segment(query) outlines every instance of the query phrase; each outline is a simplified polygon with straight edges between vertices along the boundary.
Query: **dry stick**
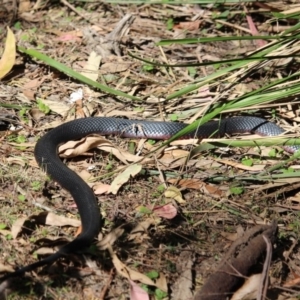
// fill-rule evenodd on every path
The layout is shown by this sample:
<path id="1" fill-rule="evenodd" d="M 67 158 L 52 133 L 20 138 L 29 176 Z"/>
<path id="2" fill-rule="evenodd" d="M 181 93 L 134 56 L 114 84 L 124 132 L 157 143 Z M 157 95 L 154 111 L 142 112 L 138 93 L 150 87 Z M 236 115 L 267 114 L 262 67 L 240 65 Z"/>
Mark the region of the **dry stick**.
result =
<path id="1" fill-rule="evenodd" d="M 66 0 L 60 0 L 60 2 L 61 2 L 69 8 L 78 15 L 85 20 L 92 24 L 96 24 L 95 23 L 83 15 L 83 14 L 76 10 L 77 9 Z"/>
<path id="2" fill-rule="evenodd" d="M 266 253 L 267 253 L 265 262 L 263 271 L 265 271 L 265 273 L 263 273 L 264 277 L 263 279 L 264 285 L 263 295 L 263 299 L 266 299 L 267 295 L 268 284 L 268 280 L 269 276 L 268 276 L 271 263 L 272 257 L 272 244 L 269 238 L 264 235 L 263 236 L 264 240 L 266 241 L 267 245 Z"/>
<path id="3" fill-rule="evenodd" d="M 271 262 L 272 254 L 272 245 L 269 239 L 264 235 L 262 236 L 266 244 L 266 256 L 262 273 L 262 278 L 260 286 L 258 292 L 256 300 L 261 300 L 266 299 L 267 290 L 268 286 L 268 275 Z"/>
<path id="4" fill-rule="evenodd" d="M 299 295 L 299 291 L 291 289 L 292 288 L 287 288 L 277 285 L 273 285 L 273 287 L 279 290 L 281 290 L 287 292 L 291 294 L 289 299 L 295 299 L 292 297 L 298 297 Z"/>
<path id="5" fill-rule="evenodd" d="M 111 269 L 108 280 L 106 282 L 104 287 L 101 292 L 99 296 L 99 300 L 104 300 L 105 298 L 105 296 L 110 286 L 114 276 L 114 269 Z"/>
<path id="6" fill-rule="evenodd" d="M 284 256 L 286 262 L 288 262 L 290 260 L 290 256 L 296 246 L 297 244 L 298 246 L 298 241 L 299 241 L 298 239 L 294 239 L 293 241 L 292 239 L 293 243 L 290 248 L 286 251 L 285 252 L 283 256 Z"/>

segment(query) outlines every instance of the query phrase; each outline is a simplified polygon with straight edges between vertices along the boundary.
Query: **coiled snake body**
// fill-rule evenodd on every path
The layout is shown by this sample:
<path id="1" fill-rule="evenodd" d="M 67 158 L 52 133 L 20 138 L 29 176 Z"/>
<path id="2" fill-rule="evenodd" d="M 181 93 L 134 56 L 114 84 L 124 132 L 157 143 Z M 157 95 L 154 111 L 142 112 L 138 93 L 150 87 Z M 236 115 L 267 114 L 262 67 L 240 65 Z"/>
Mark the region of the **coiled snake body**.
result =
<path id="1" fill-rule="evenodd" d="M 39 165 L 56 181 L 64 188 L 71 193 L 77 205 L 81 219 L 82 225 L 82 233 L 71 242 L 67 244 L 54 254 L 33 264 L 23 267 L 0 278 L 3 280 L 10 277 L 21 275 L 36 268 L 53 262 L 60 257 L 68 253 L 80 250 L 91 244 L 99 232 L 101 225 L 101 219 L 98 205 L 94 195 L 90 188 L 79 176 L 64 165 L 57 154 L 57 150 L 58 146 L 70 140 L 74 140 L 82 138 L 90 134 L 115 135 L 122 137 L 161 139 L 167 139 L 171 137 L 187 126 L 186 124 L 171 122 L 163 122 L 132 120 L 105 117 L 90 117 L 76 120 L 63 124 L 50 131 L 41 138 L 37 143 L 34 151 L 35 157 Z M 274 136 L 282 134 L 285 131 L 280 127 L 261 118 L 255 117 L 236 117 L 215 121 L 209 122 L 199 127 L 197 131 L 191 132 L 183 138 L 204 138 L 214 136 L 223 136 L 226 134 L 245 133 L 243 132 L 256 133 L 263 136 Z M 294 152 L 298 150 L 300 146 L 286 146 L 285 149 L 289 152 Z"/>

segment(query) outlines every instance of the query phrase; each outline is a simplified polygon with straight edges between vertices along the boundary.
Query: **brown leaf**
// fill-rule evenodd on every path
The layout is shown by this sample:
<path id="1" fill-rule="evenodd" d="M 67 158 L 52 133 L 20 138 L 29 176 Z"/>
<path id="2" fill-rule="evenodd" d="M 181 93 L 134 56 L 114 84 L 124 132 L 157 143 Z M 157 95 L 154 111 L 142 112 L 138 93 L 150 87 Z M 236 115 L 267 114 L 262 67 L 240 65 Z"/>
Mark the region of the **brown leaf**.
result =
<path id="1" fill-rule="evenodd" d="M 164 285 L 161 286 L 160 284 L 156 283 L 147 276 L 137 271 L 131 269 L 121 262 L 117 256 L 110 247 L 108 249 L 113 262 L 114 266 L 119 274 L 124 277 L 126 278 L 134 281 L 138 281 L 147 285 L 159 287 L 158 288 L 165 292 L 167 292 L 167 290 Z"/>
<path id="2" fill-rule="evenodd" d="M 138 164 L 133 164 L 129 166 L 115 178 L 111 184 L 109 191 L 109 192 L 113 194 L 117 194 L 117 193 L 120 188 L 124 183 L 128 182 L 129 179 L 136 176 L 138 174 L 139 174 L 142 169 L 142 165 Z"/>
<path id="3" fill-rule="evenodd" d="M 100 73 L 104 75 L 105 74 L 110 74 L 119 73 L 128 70 L 129 66 L 130 68 L 131 63 L 124 63 L 126 62 L 121 63 L 111 62 L 107 62 L 102 65 L 100 69 Z"/>
<path id="4" fill-rule="evenodd" d="M 12 225 L 11 232 L 13 238 L 15 239 L 22 230 L 24 223 L 29 219 L 26 217 L 20 217 L 22 218 L 18 218 Z"/>
<path id="5" fill-rule="evenodd" d="M 22 90 L 23 94 L 27 97 L 27 99 L 32 101 L 35 100 L 35 95 L 39 86 L 42 84 L 43 80 L 34 79 L 27 82 L 23 85 Z"/>
<path id="6" fill-rule="evenodd" d="M 110 185 L 101 183 L 98 183 L 94 185 L 93 188 L 94 193 L 97 195 L 107 194 L 110 188 Z"/>
<path id="7" fill-rule="evenodd" d="M 45 223 L 46 225 L 57 226 L 70 226 L 77 227 L 81 225 L 81 223 L 79 220 L 75 219 L 67 218 L 63 216 L 57 215 L 53 213 L 49 212 L 47 215 Z"/>
<path id="8" fill-rule="evenodd" d="M 96 147 L 101 150 L 114 155 L 121 161 L 125 164 L 128 164 L 128 162 L 134 162 L 138 161 L 142 159 L 142 157 L 131 154 L 129 152 L 121 150 L 104 138 L 100 136 L 91 136 L 85 138 L 78 141 L 71 141 L 59 147 L 59 152 L 62 157 L 75 157 L 87 153 L 91 149 Z"/>
<path id="9" fill-rule="evenodd" d="M 219 187 L 209 184 L 206 183 L 198 179 L 192 179 L 194 178 L 188 179 L 182 179 L 178 181 L 177 179 L 171 179 L 173 178 L 169 179 L 168 178 L 168 182 L 173 183 L 171 184 L 176 184 L 183 187 L 188 188 L 199 190 L 203 191 L 205 194 L 209 194 L 217 198 L 223 197 L 224 193 L 223 191 L 219 189 Z"/>
<path id="10" fill-rule="evenodd" d="M 31 9 L 31 2 L 28 0 L 21 0 L 19 1 L 18 12 L 19 14 L 30 11 Z"/>
<path id="11" fill-rule="evenodd" d="M 149 218 L 137 224 L 131 231 L 128 237 L 128 240 L 131 241 L 136 239 L 140 239 L 143 235 L 147 234 L 147 231 L 151 225 L 157 225 L 158 221 L 153 218 Z"/>
<path id="12" fill-rule="evenodd" d="M 224 194 L 220 188 L 212 185 L 207 184 L 203 186 L 202 189 L 205 193 L 215 197 L 218 198 L 222 197 Z"/>
<path id="13" fill-rule="evenodd" d="M 189 31 L 193 31 L 199 29 L 200 25 L 203 22 L 200 20 L 195 20 L 197 21 L 187 22 L 181 22 L 173 27 L 175 29 L 183 29 Z"/>
<path id="14" fill-rule="evenodd" d="M 7 272 L 11 273 L 15 271 L 13 267 L 8 265 L 7 266 L 2 264 L 1 262 L 0 264 L 0 273 Z"/>
<path id="15" fill-rule="evenodd" d="M 119 228 L 115 228 L 108 234 L 99 242 L 98 241 L 97 245 L 100 250 L 104 250 L 108 248 L 108 247 L 113 245 L 116 240 L 123 234 L 124 230 L 125 229 Z"/>
<path id="16" fill-rule="evenodd" d="M 86 153 L 91 149 L 95 148 L 99 145 L 111 145 L 111 143 L 105 139 L 101 137 L 97 136 L 99 137 L 87 137 L 77 141 L 70 141 L 66 143 L 59 147 L 59 152 L 61 157 L 65 157 L 69 158 L 78 156 Z"/>
<path id="17" fill-rule="evenodd" d="M 201 188 L 205 185 L 205 183 L 199 179 L 192 179 L 194 178 L 188 179 L 182 179 L 178 181 L 177 179 L 171 179 L 173 178 L 169 179 L 168 178 L 168 182 L 173 184 L 178 183 L 176 184 L 182 187 L 199 190 Z"/>

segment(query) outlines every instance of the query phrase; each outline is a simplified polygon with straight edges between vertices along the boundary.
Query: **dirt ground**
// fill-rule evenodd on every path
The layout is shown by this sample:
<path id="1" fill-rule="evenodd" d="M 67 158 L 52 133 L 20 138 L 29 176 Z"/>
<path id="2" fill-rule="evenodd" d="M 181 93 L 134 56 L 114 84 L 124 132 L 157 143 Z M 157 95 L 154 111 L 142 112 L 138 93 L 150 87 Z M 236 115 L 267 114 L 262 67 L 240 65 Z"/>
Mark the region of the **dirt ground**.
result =
<path id="1" fill-rule="evenodd" d="M 236 40 L 202 43 L 186 40 L 204 38 L 278 35 L 298 24 L 300 7 L 297 1 L 253 2 L 234 4 L 129 4 L 124 1 L 117 2 L 17 1 L 2 0 L 0 11 L 0 54 L 4 52 L 8 25 L 11 29 L 18 47 L 12 69 L 0 80 L 0 147 L 1 159 L 0 272 L 4 274 L 48 255 L 80 233 L 80 218 L 72 197 L 38 167 L 32 154 L 36 141 L 49 130 L 66 121 L 89 116 L 102 116 L 184 122 L 189 123 L 199 118 L 221 101 L 233 100 L 267 86 L 275 80 L 290 77 L 296 89 L 298 82 L 299 59 L 288 51 L 300 47 L 297 42 L 287 44 L 274 64 L 254 66 L 245 78 L 241 75 L 238 85 L 232 85 L 237 78 L 230 69 L 221 78 L 213 76 L 231 64 L 228 60 L 245 58 L 250 53 L 268 45 L 272 40 Z M 64 161 L 92 187 L 97 197 L 104 223 L 97 241 L 82 253 L 69 255 L 51 265 L 0 283 L 1 299 L 176 299 L 298 299 L 300 270 L 299 233 L 299 162 L 280 147 L 219 147 L 194 150 L 195 142 L 180 139 L 157 151 L 153 151 L 162 141 L 93 136 L 67 145 L 59 150 Z M 297 96 L 289 95 L 279 101 L 230 110 L 225 116 L 252 115 L 263 117 L 282 126 L 292 137 L 296 137 L 299 124 Z M 244 273 L 239 270 L 242 279 L 229 294 L 193 297 L 224 262 L 237 257 L 239 252 L 246 261 L 254 253 L 253 262 Z M 21 49 L 33 49 L 112 90 L 93 86 Z M 257 282 L 250 284 L 255 296 L 245 298 L 231 295 L 253 274 L 261 274 Z M 123 176 L 120 184 L 114 181 L 130 165 L 138 166 L 127 177 Z M 209 291 L 222 286 L 223 277 L 217 277 Z M 265 224 L 260 231 L 251 231 L 247 239 L 241 240 L 244 232 Z M 257 136 L 241 135 L 239 139 L 257 140 Z M 182 40 L 159 45 L 160 40 Z M 250 242 L 258 236 L 261 240 L 253 246 Z M 265 245 L 262 237 L 266 231 L 269 238 Z M 193 87 L 207 79 L 207 83 L 199 88 Z M 222 276 L 231 275 L 227 268 Z M 237 248 L 230 248 L 234 241 Z"/>

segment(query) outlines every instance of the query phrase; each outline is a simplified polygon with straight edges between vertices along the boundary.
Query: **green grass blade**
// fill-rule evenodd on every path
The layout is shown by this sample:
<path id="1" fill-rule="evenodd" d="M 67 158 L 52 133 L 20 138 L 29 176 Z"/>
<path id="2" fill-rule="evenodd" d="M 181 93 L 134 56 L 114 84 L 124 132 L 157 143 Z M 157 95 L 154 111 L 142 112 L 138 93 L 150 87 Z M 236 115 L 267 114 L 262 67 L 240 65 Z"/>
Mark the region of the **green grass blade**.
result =
<path id="1" fill-rule="evenodd" d="M 101 84 L 88 78 L 59 62 L 36 50 L 32 49 L 26 49 L 22 47 L 18 47 L 19 51 L 42 61 L 48 65 L 62 72 L 68 76 L 69 76 L 93 87 L 101 90 L 107 93 L 126 98 L 133 100 L 136 100 L 141 101 L 141 99 L 137 97 L 129 95 L 120 91 L 111 88 L 107 86 Z"/>
<path id="2" fill-rule="evenodd" d="M 300 37 L 300 35 L 294 36 L 281 35 L 279 36 L 239 36 L 217 37 L 205 37 L 197 38 L 175 39 L 170 39 L 162 40 L 156 43 L 156 45 L 161 46 L 168 46 L 174 44 L 186 44 L 207 43 L 215 42 L 228 41 L 232 41 L 253 40 L 289 40 L 293 39 L 298 38 Z"/>

